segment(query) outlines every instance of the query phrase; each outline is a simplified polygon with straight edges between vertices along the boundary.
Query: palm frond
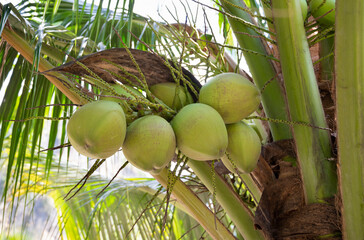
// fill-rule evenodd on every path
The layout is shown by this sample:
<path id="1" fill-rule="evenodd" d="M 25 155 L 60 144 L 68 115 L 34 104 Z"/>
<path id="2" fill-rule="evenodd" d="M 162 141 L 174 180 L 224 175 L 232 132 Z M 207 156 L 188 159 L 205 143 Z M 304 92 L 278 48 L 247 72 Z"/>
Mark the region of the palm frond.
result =
<path id="1" fill-rule="evenodd" d="M 47 175 L 45 170 L 47 167 L 46 154 L 40 154 L 37 158 L 37 167 L 32 162 L 31 154 L 28 153 L 25 158 L 24 171 L 21 187 L 15 190 L 15 194 L 11 194 L 8 198 L 13 198 L 17 205 L 13 205 L 11 201 L 5 206 L 5 224 L 13 224 L 5 229 L 3 237 L 12 232 L 16 226 L 23 225 L 22 234 L 31 234 L 39 240 L 41 233 L 44 238 L 50 237 L 54 238 L 65 237 L 69 239 L 127 239 L 127 235 L 131 239 L 136 239 L 151 236 L 157 239 L 179 239 L 183 235 L 190 239 L 198 238 L 203 235 L 204 230 L 198 225 L 196 221 L 187 214 L 170 204 L 168 208 L 165 231 L 161 232 L 165 207 L 165 199 L 166 193 L 162 192 L 156 195 L 160 187 L 157 181 L 151 178 L 127 180 L 119 178 L 113 181 L 105 192 L 98 195 L 107 183 L 107 179 L 98 174 L 92 175 L 80 193 L 68 201 L 63 200 L 66 194 L 75 183 L 74 179 L 87 172 L 70 166 L 52 164 Z M 33 232 L 31 224 L 21 221 L 22 214 L 30 214 L 39 201 L 46 198 L 52 202 L 57 210 L 50 210 L 49 215 L 35 215 L 44 219 L 39 226 L 46 224 L 44 232 Z M 45 219 L 56 213 L 58 218 L 46 220 L 52 222 L 46 223 Z M 10 143 L 9 138 L 5 143 L 8 148 Z M 175 221 L 183 221 L 183 224 L 175 223 Z M 21 202 L 24 209 L 18 207 Z M 149 204 L 148 210 L 144 208 Z M 54 230 L 56 224 L 59 228 Z M 148 203 L 153 199 L 153 203 Z"/>

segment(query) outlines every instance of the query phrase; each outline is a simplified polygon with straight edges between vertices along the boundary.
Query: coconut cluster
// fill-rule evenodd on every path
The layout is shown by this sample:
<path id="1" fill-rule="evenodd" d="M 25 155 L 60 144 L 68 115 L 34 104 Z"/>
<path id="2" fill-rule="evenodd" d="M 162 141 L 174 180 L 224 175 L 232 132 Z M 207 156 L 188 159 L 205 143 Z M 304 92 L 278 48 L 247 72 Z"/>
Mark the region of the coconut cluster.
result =
<path id="1" fill-rule="evenodd" d="M 177 112 L 170 122 L 158 115 L 146 115 L 128 123 L 123 113 L 137 108 L 134 101 L 128 102 L 124 98 L 110 97 L 111 92 L 102 92 L 101 100 L 89 103 L 78 109 L 70 119 L 67 128 L 68 137 L 72 146 L 80 153 L 91 158 L 106 158 L 111 156 L 121 149 L 129 162 L 141 170 L 157 175 L 173 158 L 177 149 L 190 159 L 204 161 L 220 159 L 231 172 L 237 172 L 248 173 L 255 168 L 260 154 L 261 142 L 259 137 L 255 130 L 245 123 L 242 120 L 257 110 L 260 103 L 260 94 L 257 88 L 247 79 L 239 74 L 231 73 L 224 73 L 211 78 L 200 90 L 198 102 L 194 102 L 192 97 L 185 87 L 172 83 L 163 83 L 151 86 L 150 90 L 157 100 Z M 121 88 L 117 86 L 113 86 L 117 94 L 132 99 L 145 96 L 133 88 Z"/>

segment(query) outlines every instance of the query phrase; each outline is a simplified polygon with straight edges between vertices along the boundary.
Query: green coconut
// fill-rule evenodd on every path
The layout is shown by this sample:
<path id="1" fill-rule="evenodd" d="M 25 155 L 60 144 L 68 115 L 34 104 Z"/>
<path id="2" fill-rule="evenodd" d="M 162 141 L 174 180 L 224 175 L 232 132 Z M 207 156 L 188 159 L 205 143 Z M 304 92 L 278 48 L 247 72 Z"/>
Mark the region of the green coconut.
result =
<path id="1" fill-rule="evenodd" d="M 222 117 L 225 123 L 228 124 L 237 122 L 248 116 L 258 109 L 261 99 L 259 91 L 254 84 L 250 82 L 247 78 L 235 73 L 222 73 L 212 78 L 201 88 L 199 96 L 199 102 L 210 106 L 217 110 Z"/>
<path id="2" fill-rule="evenodd" d="M 136 167 L 144 171 L 154 174 L 158 174 L 174 157 L 176 146 L 176 141 L 174 132 L 171 126 L 164 118 L 154 115 L 147 115 L 136 120 L 128 126 L 125 140 L 123 146 L 123 152 L 127 160 Z"/>
<path id="3" fill-rule="evenodd" d="M 125 83 L 122 87 L 120 84 L 111 84 L 111 88 L 112 86 L 116 92 L 117 93 L 126 97 L 127 98 L 135 99 L 135 97 L 136 96 L 145 98 L 141 92 L 129 85 L 125 85 Z M 120 96 L 114 97 L 110 97 L 107 95 L 113 95 L 113 93 L 109 91 L 103 91 L 102 90 L 101 95 L 104 95 L 99 99 L 104 100 L 112 101 L 114 102 L 121 103 L 122 109 L 123 107 L 124 112 L 128 111 L 128 109 L 127 105 L 132 106 L 130 107 L 135 107 L 136 105 L 135 103 L 129 104 L 128 105 L 128 101 L 117 97 L 119 97 Z M 132 92 L 135 95 L 134 97 L 130 92 Z M 126 88 L 130 91 L 129 93 L 125 88 Z"/>
<path id="4" fill-rule="evenodd" d="M 329 26 L 333 26 L 335 23 L 335 0 L 311 0 L 309 3 L 310 9 L 313 17 L 320 23 Z"/>
<path id="5" fill-rule="evenodd" d="M 152 93 L 160 100 L 169 107 L 173 109 L 178 111 L 180 109 L 184 106 L 193 102 L 192 97 L 189 92 L 185 90 L 184 86 L 179 86 L 175 83 L 169 82 L 163 82 L 165 83 L 161 83 L 153 85 L 149 88 Z"/>
<path id="6" fill-rule="evenodd" d="M 255 130 L 245 123 L 241 121 L 241 122 L 226 125 L 227 130 L 228 134 L 228 146 L 226 151 L 228 155 L 225 155 L 221 158 L 224 164 L 232 173 L 236 173 L 235 168 L 242 173 L 249 173 L 254 170 L 257 164 L 261 151 L 261 142 L 259 137 Z"/>
<path id="7" fill-rule="evenodd" d="M 227 131 L 224 122 L 218 112 L 207 104 L 195 103 L 186 106 L 180 110 L 171 122 L 171 124 L 176 135 L 178 149 L 185 155 L 191 159 L 203 161 L 217 159 L 223 155 L 227 147 L 228 141 Z"/>
<path id="8" fill-rule="evenodd" d="M 107 158 L 111 156 L 120 149 L 124 141 L 126 132 L 126 122 L 123 110 L 118 103 L 110 101 L 101 100 L 86 104 L 76 111 L 69 120 L 67 127 L 67 132 L 69 140 L 72 146 L 81 154 L 91 158 L 102 159 Z"/>
<path id="9" fill-rule="evenodd" d="M 306 0 L 300 0 L 301 9 L 303 20 L 305 20 L 307 16 L 308 8 Z"/>

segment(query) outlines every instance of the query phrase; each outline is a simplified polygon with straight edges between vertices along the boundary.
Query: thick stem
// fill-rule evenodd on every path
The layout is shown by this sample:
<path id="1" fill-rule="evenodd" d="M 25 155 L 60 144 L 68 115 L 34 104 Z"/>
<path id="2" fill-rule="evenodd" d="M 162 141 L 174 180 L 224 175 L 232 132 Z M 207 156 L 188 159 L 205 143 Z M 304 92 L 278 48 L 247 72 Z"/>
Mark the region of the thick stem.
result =
<path id="1" fill-rule="evenodd" d="M 333 80 L 334 76 L 334 55 L 330 56 L 330 54 L 332 54 L 334 50 L 334 37 L 330 37 L 330 38 L 325 39 L 320 42 L 320 58 L 324 58 L 323 59 L 320 63 L 320 79 L 323 80 L 327 80 L 329 81 Z"/>
<path id="2" fill-rule="evenodd" d="M 336 11 L 335 65 L 337 114 L 338 146 L 340 186 L 342 201 L 343 231 L 344 239 L 363 239 L 364 233 L 364 144 L 364 68 L 364 48 L 363 44 L 364 40 L 364 2 L 361 0 L 355 0 L 349 1 L 337 0 Z"/>
<path id="3" fill-rule="evenodd" d="M 208 189 L 211 193 L 215 194 L 216 198 L 218 202 L 224 209 L 235 225 L 245 240 L 254 240 L 265 239 L 260 231 L 255 230 L 253 219 L 251 212 L 244 204 L 240 198 L 219 174 L 215 173 L 215 178 L 211 173 L 211 166 L 207 162 L 201 161 L 189 160 L 188 163 L 189 166 Z"/>
<path id="4" fill-rule="evenodd" d="M 183 205 L 190 215 L 194 217 L 213 238 L 218 240 L 221 239 L 236 239 L 227 228 L 215 217 L 214 213 L 210 211 L 207 207 L 187 186 L 181 181 L 177 179 L 173 186 L 172 195 Z M 165 168 L 161 173 L 157 175 L 153 175 L 154 178 L 166 188 L 168 188 L 171 181 L 169 174 L 169 170 Z"/>
<path id="5" fill-rule="evenodd" d="M 293 0 L 278 0 L 272 1 L 272 10 L 282 69 L 291 119 L 293 122 L 302 122 L 319 127 L 326 128 L 326 122 L 314 71 L 304 28 L 300 5 L 299 1 Z M 321 129 L 295 124 L 293 128 L 294 137 L 296 145 L 297 154 L 304 186 L 306 202 L 309 203 L 317 202 L 334 195 L 337 189 L 337 180 L 336 171 L 334 163 L 329 161 L 331 154 L 331 145 L 329 132 Z"/>
<path id="6" fill-rule="evenodd" d="M 239 21 L 231 17 L 228 17 L 230 25 L 234 32 L 240 47 L 249 51 L 243 51 L 245 59 L 249 68 L 256 86 L 261 90 L 265 87 L 264 91 L 262 94 L 262 102 L 265 114 L 268 118 L 288 120 L 287 110 L 283 92 L 278 79 L 278 74 L 271 60 L 263 55 L 271 55 L 267 51 L 267 46 L 264 45 L 264 40 L 251 28 Z M 219 0 L 225 12 L 231 15 L 239 18 L 249 23 L 253 23 L 252 17 L 246 12 L 236 7 L 247 8 L 243 1 L 239 0 Z M 269 123 L 271 132 L 274 140 L 288 139 L 292 137 L 288 125 L 276 123 Z M 265 84 L 270 81 L 271 81 L 266 87 Z"/>
<path id="7" fill-rule="evenodd" d="M 239 174 L 244 183 L 249 190 L 253 196 L 255 201 L 258 203 L 259 203 L 262 193 L 261 191 L 256 184 L 252 178 L 250 174 Z"/>

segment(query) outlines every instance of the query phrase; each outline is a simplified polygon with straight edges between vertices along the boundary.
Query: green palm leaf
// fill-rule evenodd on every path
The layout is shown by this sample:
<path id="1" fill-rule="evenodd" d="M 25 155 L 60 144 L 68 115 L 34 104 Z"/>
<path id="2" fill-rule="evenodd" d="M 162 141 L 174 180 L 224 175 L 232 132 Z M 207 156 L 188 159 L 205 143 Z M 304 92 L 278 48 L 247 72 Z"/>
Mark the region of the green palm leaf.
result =
<path id="1" fill-rule="evenodd" d="M 109 180 L 95 173 L 76 196 L 66 202 L 64 198 L 69 189 L 77 183 L 73 180 L 81 177 L 81 173 L 85 175 L 87 171 L 70 166 L 52 164 L 47 174 L 45 170 L 47 167 L 46 154 L 41 154 L 35 159 L 31 159 L 31 154 L 27 152 L 24 163 L 23 185 L 16 190 L 15 194 L 9 193 L 9 198 L 14 198 L 16 205 L 11 201 L 7 203 L 3 212 L 5 216 L 4 221 L 12 224 L 11 228 L 5 229 L 0 237 L 6 237 L 17 227 L 23 226 L 21 234 L 29 234 L 34 238 L 40 239 L 40 235 L 46 236 L 53 229 L 52 236 L 56 238 L 63 236 L 69 239 L 144 239 L 150 236 L 157 239 L 179 239 L 183 235 L 190 239 L 196 239 L 203 235 L 204 231 L 193 218 L 170 203 L 168 210 L 171 214 L 166 214 L 167 218 L 164 233 L 161 232 L 165 207 L 165 193 L 161 192 L 156 196 L 160 187 L 156 180 L 149 178 L 144 178 L 127 180 L 120 178 L 115 179 L 104 192 L 100 191 L 105 187 Z M 35 216 L 43 218 L 50 218 L 56 214 L 56 218 L 40 221 L 40 224 L 46 224 L 42 232 L 32 232 L 32 224 L 20 219 L 23 214 L 29 214 L 40 207 L 36 207 L 38 202 L 45 202 L 39 199 L 46 199 L 54 204 L 57 211 L 53 210 L 46 214 Z M 10 142 L 7 138 L 5 144 L 8 149 Z M 8 159 L 4 158 L 1 162 L 2 166 Z M 37 167 L 31 162 L 35 160 L 37 161 Z M 49 208 L 49 203 L 42 207 Z M 58 225 L 59 230 L 53 230 Z M 15 187 L 11 183 L 10 188 Z M 149 207 L 145 208 L 148 203 Z"/>

